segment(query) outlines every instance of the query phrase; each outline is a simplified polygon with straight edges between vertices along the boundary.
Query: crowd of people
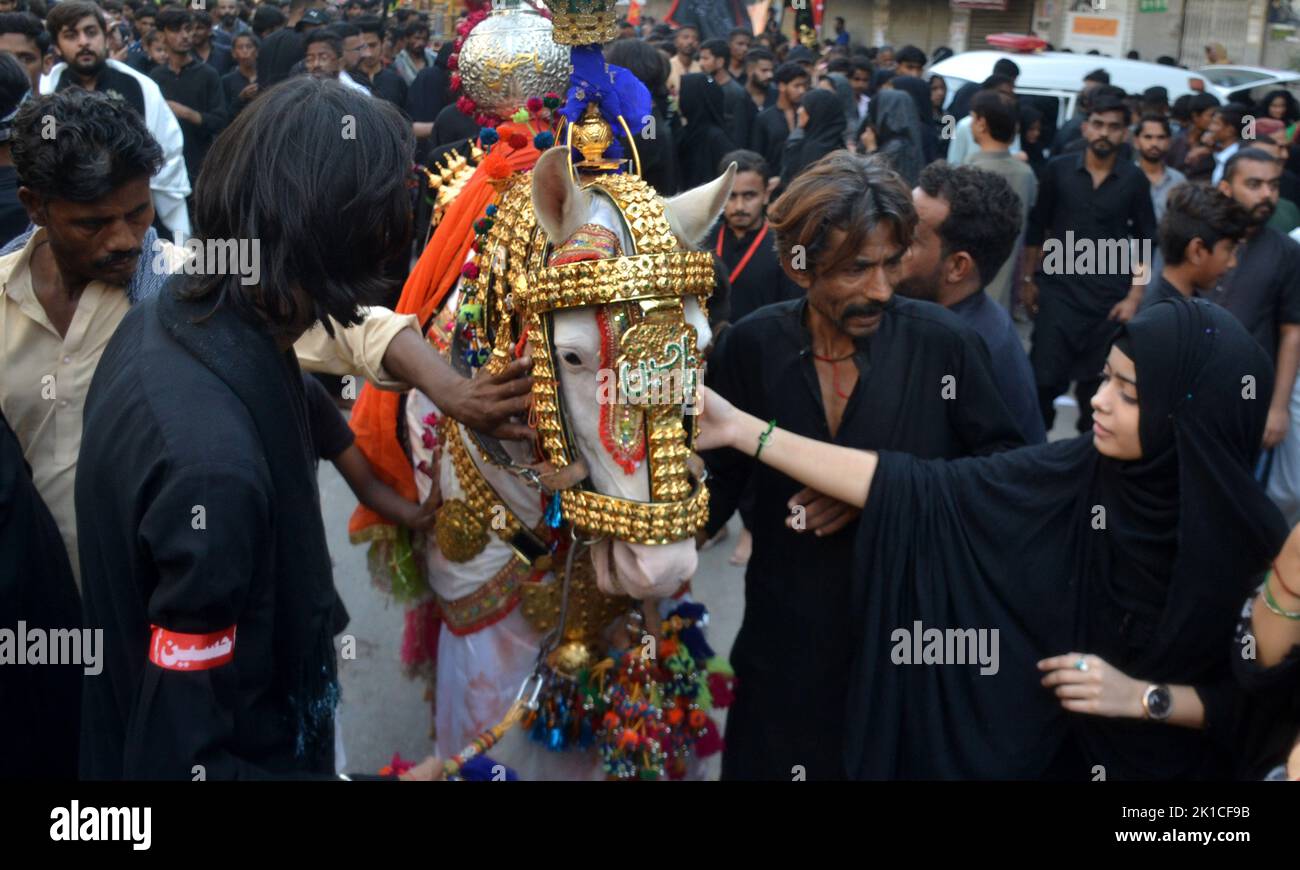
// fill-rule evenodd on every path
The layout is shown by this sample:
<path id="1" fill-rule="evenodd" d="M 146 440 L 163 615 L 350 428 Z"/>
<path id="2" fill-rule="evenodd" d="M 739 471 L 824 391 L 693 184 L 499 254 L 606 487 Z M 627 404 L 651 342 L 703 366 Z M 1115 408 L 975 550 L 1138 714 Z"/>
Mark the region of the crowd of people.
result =
<path id="1" fill-rule="evenodd" d="M 650 91 L 654 134 L 638 142 L 643 177 L 667 197 L 736 173 L 722 216 L 700 246 L 714 254 L 718 283 L 700 429 L 712 504 L 699 546 L 716 546 L 736 510 L 744 526 L 730 560 L 746 567 L 744 620 L 730 657 L 738 685 L 725 732 L 724 778 L 1022 778 L 1117 779 L 1300 777 L 1300 535 L 1286 532 L 1300 520 L 1300 251 L 1300 104 L 1282 89 L 1255 106 L 1113 87 L 1104 60 L 1081 82 L 1075 115 L 1059 125 L 1054 101 L 1016 94 L 1019 68 L 1011 56 L 956 92 L 926 70 L 945 49 L 858 45 L 838 22 L 834 39 L 810 45 L 771 29 L 703 39 L 696 26 L 642 19 L 604 47 L 605 61 L 629 70 Z M 525 433 L 526 359 L 494 377 L 461 378 L 422 336 L 427 323 L 386 309 L 411 262 L 412 222 L 428 214 L 411 169 L 481 136 L 457 98 L 452 33 L 438 44 L 423 13 L 370 0 L 217 1 L 212 12 L 144 0 L 21 0 L 0 13 L 0 598 L 5 625 L 103 626 L 119 654 L 135 636 L 221 644 L 195 625 L 239 625 L 240 644 L 274 664 L 230 683 L 160 680 L 144 654 L 109 658 L 104 678 L 82 682 L 80 668 L 0 669 L 0 689 L 33 702 L 0 718 L 0 771 L 18 776 L 160 776 L 202 758 L 211 778 L 334 773 L 332 638 L 346 618 L 329 576 L 313 463 L 334 460 L 362 501 L 403 526 L 428 528 L 433 514 L 380 482 L 319 387 L 297 369 L 419 389 L 451 418 L 507 439 Z M 202 281 L 171 295 L 154 261 L 189 236 L 262 240 L 261 282 Z M 993 669 L 900 666 L 888 656 L 895 630 L 914 626 L 1000 631 L 1001 662 Z M 143 607 L 132 583 L 166 562 L 183 578 Z M 303 702 L 291 722 L 261 699 L 285 688 Z M 335 148 L 343 115 L 355 117 L 362 148 Z M 1057 410 L 1074 404 L 1078 437 L 1062 436 Z M 195 488 L 202 490 L 206 534 L 192 536 Z M 1124 253 L 1108 268 L 1098 249 Z"/>

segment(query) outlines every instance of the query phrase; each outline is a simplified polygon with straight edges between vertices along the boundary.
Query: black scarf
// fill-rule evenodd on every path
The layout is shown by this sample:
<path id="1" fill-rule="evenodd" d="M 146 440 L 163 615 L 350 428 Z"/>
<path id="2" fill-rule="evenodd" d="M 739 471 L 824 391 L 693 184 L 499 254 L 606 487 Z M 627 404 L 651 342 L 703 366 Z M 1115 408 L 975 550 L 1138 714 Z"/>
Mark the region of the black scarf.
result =
<path id="1" fill-rule="evenodd" d="M 801 105 L 809 116 L 796 165 L 784 167 L 787 177 L 792 178 L 805 168 L 833 151 L 844 148 L 847 123 L 842 104 L 838 96 L 833 92 L 818 88 L 806 92 Z"/>
<path id="2" fill-rule="evenodd" d="M 316 481 L 314 458 L 300 369 L 292 351 L 281 352 L 266 329 L 246 322 L 225 306 L 213 308 L 212 299 L 186 300 L 176 294 L 184 285 L 184 278 L 172 278 L 159 297 L 158 314 L 165 329 L 183 348 L 224 382 L 247 408 L 261 440 L 274 488 L 276 526 L 274 559 L 277 570 L 275 646 L 279 686 L 296 720 L 298 757 L 311 769 L 332 769 L 334 712 L 339 695 L 331 630 L 335 594 Z"/>
<path id="3" fill-rule="evenodd" d="M 1128 323 L 1120 340 L 1132 350 L 1137 377 L 1143 459 L 1123 463 L 1098 454 L 1089 435 L 977 459 L 938 463 L 883 453 L 859 527 L 854 611 L 863 628 L 862 646 L 849 689 L 846 759 L 849 775 L 866 778 L 1040 778 L 1071 731 L 1088 758 L 1104 762 L 1109 779 L 1224 775 L 1209 755 L 1210 745 L 1227 746 L 1237 714 L 1229 670 L 1236 614 L 1287 535 L 1287 525 L 1252 476 L 1271 396 L 1273 366 L 1265 353 L 1231 314 L 1204 300 L 1177 299 L 1153 304 Z M 1053 694 L 1039 685 L 1038 659 L 1073 651 L 1097 654 L 1134 679 L 1216 688 L 1206 696 L 1208 732 L 1125 719 L 1066 714 Z M 929 629 L 999 629 L 999 673 L 982 676 L 973 668 L 891 666 L 892 633 L 919 620 Z M 1098 505 L 1106 509 L 1105 531 L 1094 525 Z M 1247 377 L 1254 379 L 1254 399 L 1244 392 Z M 1076 766 L 1061 774 L 1083 777 L 1088 772 Z"/>
<path id="4" fill-rule="evenodd" d="M 724 156 L 735 148 L 725 130 L 725 99 L 721 88 L 708 74 L 695 73 L 682 76 L 679 94 L 679 110 L 685 121 L 677 144 L 682 188 L 689 189 L 711 181 L 720 174 L 718 164 Z"/>
<path id="5" fill-rule="evenodd" d="M 926 164 L 936 159 L 938 155 L 938 135 L 930 93 L 930 86 L 926 81 L 914 76 L 896 76 L 890 81 L 893 89 L 907 94 L 913 102 L 921 130 L 923 157 Z"/>

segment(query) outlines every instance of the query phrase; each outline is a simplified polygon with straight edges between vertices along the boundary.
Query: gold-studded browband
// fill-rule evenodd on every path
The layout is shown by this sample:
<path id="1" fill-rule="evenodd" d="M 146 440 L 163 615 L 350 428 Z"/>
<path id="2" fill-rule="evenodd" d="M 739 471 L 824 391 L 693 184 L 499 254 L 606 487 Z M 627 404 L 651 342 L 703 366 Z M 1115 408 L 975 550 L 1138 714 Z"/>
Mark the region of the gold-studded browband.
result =
<path id="1" fill-rule="evenodd" d="M 678 298 L 689 295 L 705 298 L 712 292 L 715 278 L 712 256 L 709 252 L 669 252 L 575 262 L 542 269 L 524 300 L 528 313 L 541 313 L 560 309 L 656 298 Z"/>

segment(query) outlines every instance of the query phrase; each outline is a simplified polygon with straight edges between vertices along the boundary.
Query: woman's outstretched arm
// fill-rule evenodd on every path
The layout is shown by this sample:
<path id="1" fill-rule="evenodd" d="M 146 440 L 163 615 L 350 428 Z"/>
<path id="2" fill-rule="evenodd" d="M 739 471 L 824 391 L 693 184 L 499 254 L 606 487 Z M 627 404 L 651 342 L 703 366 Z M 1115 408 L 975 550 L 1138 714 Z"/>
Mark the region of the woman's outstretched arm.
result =
<path id="1" fill-rule="evenodd" d="M 768 423 L 737 409 L 723 398 L 706 387 L 701 387 L 701 410 L 696 448 L 700 450 L 731 447 L 751 456 L 807 486 L 838 500 L 862 508 L 865 504 L 878 461 L 878 453 L 853 449 L 818 441 L 774 427 L 760 452 L 760 438 L 768 428 Z"/>
<path id="2" fill-rule="evenodd" d="M 1252 617 L 1252 627 L 1257 643 L 1257 654 L 1259 666 L 1267 668 L 1279 664 L 1295 645 L 1300 645 L 1300 554 L 1300 525 L 1289 536 L 1277 557 L 1264 585 L 1256 595 Z M 1277 610 L 1291 616 L 1282 616 Z"/>

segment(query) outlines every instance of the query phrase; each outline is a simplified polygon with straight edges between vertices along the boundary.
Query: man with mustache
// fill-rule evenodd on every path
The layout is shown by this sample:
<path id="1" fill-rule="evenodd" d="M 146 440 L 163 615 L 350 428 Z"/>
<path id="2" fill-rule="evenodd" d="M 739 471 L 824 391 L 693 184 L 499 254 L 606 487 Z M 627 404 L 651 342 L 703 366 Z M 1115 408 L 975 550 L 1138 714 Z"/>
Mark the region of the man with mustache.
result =
<path id="1" fill-rule="evenodd" d="M 723 332 L 709 359 L 708 384 L 736 406 L 812 438 L 858 448 L 906 451 L 924 457 L 955 457 L 992 452 L 1025 443 L 992 377 L 988 353 L 978 336 L 953 315 L 934 304 L 893 296 L 918 217 L 902 179 L 882 162 L 838 150 L 798 176 L 767 214 L 783 271 L 807 296 L 766 306 Z M 857 510 L 807 489 L 732 449 L 709 453 L 710 521 L 700 536 L 711 538 L 732 514 L 753 479 L 752 552 L 746 575 L 746 609 L 730 659 L 737 675 L 737 698 L 729 714 L 722 774 L 725 779 L 843 779 L 844 713 L 855 629 L 850 623 L 851 558 Z"/>
<path id="2" fill-rule="evenodd" d="M 1226 164 L 1218 189 L 1248 211 L 1250 223 L 1242 246 L 1237 252 L 1237 267 L 1224 275 L 1217 287 L 1205 297 L 1227 308 L 1240 320 L 1275 361 L 1275 381 L 1263 443 L 1265 448 L 1274 448 L 1287 433 L 1290 423 L 1289 402 L 1300 356 L 1300 249 L 1290 238 L 1267 225 L 1278 204 L 1282 164 L 1271 153 L 1255 147 L 1239 150 Z"/>
<path id="3" fill-rule="evenodd" d="M 989 351 L 998 388 L 1028 444 L 1046 441 L 1031 367 L 1010 315 L 988 292 L 1004 264 L 1012 259 L 1021 229 L 1023 207 L 1019 196 L 1003 175 L 974 166 L 956 166 L 938 160 L 923 169 L 917 187 L 911 192 L 918 219 L 913 241 L 904 263 L 905 273 L 897 291 L 907 297 L 935 302 L 960 318 L 978 334 Z M 972 113 L 980 118 L 983 96 L 976 97 Z"/>
<path id="4" fill-rule="evenodd" d="M 1092 103 L 1081 133 L 1087 146 L 1083 152 L 1062 154 L 1052 159 L 1043 170 L 1036 204 L 1028 222 L 1021 298 L 1027 310 L 1036 317 L 1031 355 L 1045 427 L 1050 433 L 1055 417 L 1054 401 L 1075 381 L 1079 413 L 1078 432 L 1092 429 L 1090 401 L 1100 382 L 1100 374 L 1117 322 L 1126 322 L 1138 310 L 1149 264 L 1129 255 L 1130 240 L 1155 240 L 1156 225 L 1147 176 L 1130 160 L 1119 159 L 1130 119 L 1129 108 L 1119 99 L 1100 97 Z M 1119 263 L 1110 262 L 1121 247 L 1124 255 Z"/>
<path id="5" fill-rule="evenodd" d="M 238 36 L 245 33 L 253 33 L 250 25 L 239 17 L 239 0 L 217 0 L 216 7 L 217 21 L 212 31 L 212 39 L 214 44 L 227 50 L 233 49 L 234 39 Z"/>
<path id="6" fill-rule="evenodd" d="M 184 155 L 184 139 L 177 119 L 154 81 L 123 63 L 108 58 L 105 17 L 99 7 L 86 0 L 65 0 L 50 10 L 45 23 L 64 62 L 57 65 L 41 81 L 40 91 L 46 94 L 76 86 L 119 96 L 143 118 L 152 136 L 163 149 L 164 162 L 150 181 L 151 197 L 160 228 L 171 232 L 174 238 L 187 237 L 191 230 L 186 199 L 191 191 Z"/>

